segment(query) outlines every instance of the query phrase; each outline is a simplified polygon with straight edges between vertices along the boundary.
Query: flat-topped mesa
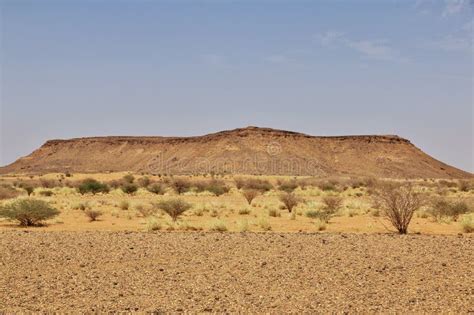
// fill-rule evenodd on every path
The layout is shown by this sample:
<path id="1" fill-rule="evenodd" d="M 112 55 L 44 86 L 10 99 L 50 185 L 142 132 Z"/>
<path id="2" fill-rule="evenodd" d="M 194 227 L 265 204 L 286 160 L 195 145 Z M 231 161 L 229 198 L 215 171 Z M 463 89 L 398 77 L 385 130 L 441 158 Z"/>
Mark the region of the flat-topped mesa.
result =
<path id="1" fill-rule="evenodd" d="M 218 132 L 206 135 L 189 137 L 127 136 L 94 137 L 47 141 L 41 148 L 9 165 L 0 168 L 0 174 L 15 173 L 37 173 L 60 172 L 93 173 L 116 171 L 143 172 L 155 174 L 202 174 L 207 173 L 226 174 L 332 176 L 364 176 L 402 178 L 460 178 L 473 177 L 470 173 L 452 167 L 430 157 L 405 139 L 395 135 L 316 136 L 295 132 L 250 126 L 250 127 Z"/>
<path id="2" fill-rule="evenodd" d="M 250 126 L 245 128 L 239 128 L 231 130 L 218 132 L 200 136 L 178 137 L 154 136 L 114 136 L 92 137 L 87 137 L 67 139 L 60 139 L 48 140 L 42 147 L 48 147 L 66 143 L 77 142 L 100 142 L 109 144 L 126 142 L 131 144 L 162 143 L 164 142 L 171 143 L 199 142 L 216 140 L 228 137 L 268 137 L 277 138 L 281 137 L 286 138 L 311 138 L 344 141 L 378 142 L 389 143 L 405 143 L 410 144 L 410 141 L 396 135 L 358 135 L 336 136 L 314 136 L 296 132 L 267 128 Z"/>

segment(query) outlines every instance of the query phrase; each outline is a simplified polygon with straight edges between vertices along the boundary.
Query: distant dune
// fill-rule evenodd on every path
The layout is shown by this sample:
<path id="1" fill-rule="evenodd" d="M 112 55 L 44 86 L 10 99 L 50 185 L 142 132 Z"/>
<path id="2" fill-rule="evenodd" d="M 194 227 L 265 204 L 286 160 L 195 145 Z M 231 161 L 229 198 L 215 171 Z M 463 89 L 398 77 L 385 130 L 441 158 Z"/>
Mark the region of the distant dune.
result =
<path id="1" fill-rule="evenodd" d="M 0 174 L 15 173 L 82 172 L 100 172 L 121 171 L 144 172 L 159 174 L 186 174 L 215 173 L 267 175 L 355 176 L 367 176 L 397 178 L 466 178 L 474 175 L 450 166 L 431 157 L 413 145 L 410 141 L 394 135 L 371 135 L 322 137 L 266 128 L 248 127 L 196 137 L 97 137 L 47 141 L 44 145 L 30 154 L 5 167 L 0 167 Z"/>

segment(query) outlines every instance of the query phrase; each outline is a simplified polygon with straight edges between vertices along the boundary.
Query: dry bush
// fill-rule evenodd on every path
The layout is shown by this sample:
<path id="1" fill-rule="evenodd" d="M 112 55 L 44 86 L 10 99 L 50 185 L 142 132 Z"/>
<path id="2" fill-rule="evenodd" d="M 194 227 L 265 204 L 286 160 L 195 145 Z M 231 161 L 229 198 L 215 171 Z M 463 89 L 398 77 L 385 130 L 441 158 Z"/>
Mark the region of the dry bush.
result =
<path id="1" fill-rule="evenodd" d="M 268 211 L 268 215 L 271 217 L 281 217 L 281 213 L 276 209 L 269 209 Z"/>
<path id="2" fill-rule="evenodd" d="M 148 217 L 154 215 L 156 211 L 155 210 L 153 207 L 145 207 L 145 206 L 141 204 L 136 204 L 134 208 L 142 217 Z"/>
<path id="3" fill-rule="evenodd" d="M 198 181 L 190 185 L 195 188 L 197 192 L 200 192 L 207 191 L 212 193 L 218 196 L 222 195 L 226 193 L 230 190 L 228 186 L 223 182 L 225 181 L 214 179 L 210 179 L 212 180 L 204 180 Z"/>
<path id="4" fill-rule="evenodd" d="M 125 183 L 131 184 L 134 183 L 135 179 L 135 178 L 132 174 L 128 174 L 124 176 L 123 175 L 122 181 Z"/>
<path id="5" fill-rule="evenodd" d="M 464 180 L 460 180 L 458 183 L 458 187 L 460 191 L 464 192 L 468 192 L 474 189 L 474 181 Z"/>
<path id="6" fill-rule="evenodd" d="M 210 227 L 210 231 L 220 232 L 224 232 L 228 230 L 228 229 L 224 222 L 218 220 Z"/>
<path id="7" fill-rule="evenodd" d="M 164 184 L 160 183 L 154 183 L 150 185 L 147 188 L 148 191 L 154 194 L 161 195 L 163 195 L 164 194 L 166 190 L 166 186 Z"/>
<path id="8" fill-rule="evenodd" d="M 279 181 L 279 190 L 289 193 L 293 192 L 295 189 L 299 187 L 299 185 L 297 181 L 293 179 L 294 180 L 284 181 Z"/>
<path id="9" fill-rule="evenodd" d="M 89 219 L 89 221 L 97 221 L 98 218 L 104 214 L 101 211 L 97 210 L 90 209 L 86 209 L 84 212 L 84 213 Z"/>
<path id="10" fill-rule="evenodd" d="M 57 180 L 53 179 L 46 179 L 42 178 L 41 180 L 40 178 L 40 184 L 42 188 L 50 188 L 61 187 L 63 186 L 61 182 Z"/>
<path id="11" fill-rule="evenodd" d="M 33 186 L 25 185 L 24 184 L 23 188 L 29 197 L 34 191 L 35 189 Z"/>
<path id="12" fill-rule="evenodd" d="M 164 211 L 171 217 L 173 221 L 176 221 L 180 215 L 181 215 L 192 207 L 192 205 L 180 199 L 171 199 L 173 200 L 162 201 L 157 204 L 158 208 L 162 209 Z"/>
<path id="13" fill-rule="evenodd" d="M 333 211 L 336 211 L 340 209 L 342 205 L 343 201 L 343 200 L 341 197 L 337 196 L 327 196 L 322 199 L 325 206 L 325 208 L 327 208 Z"/>
<path id="14" fill-rule="evenodd" d="M 192 185 L 191 181 L 184 179 L 176 179 L 171 183 L 171 187 L 177 192 L 175 193 L 181 194 L 190 190 L 192 186 Z"/>
<path id="15" fill-rule="evenodd" d="M 53 194 L 53 192 L 49 190 L 42 190 L 44 191 L 40 191 L 39 194 L 41 196 L 47 197 L 51 197 Z"/>
<path id="16" fill-rule="evenodd" d="M 146 224 L 146 230 L 150 232 L 155 231 L 157 231 L 161 229 L 162 227 L 161 225 L 156 218 L 152 217 L 151 217 L 147 219 Z"/>
<path id="17" fill-rule="evenodd" d="M 130 206 L 130 203 L 128 201 L 124 200 L 120 202 L 118 206 L 121 210 L 128 210 Z"/>
<path id="18" fill-rule="evenodd" d="M 238 214 L 241 215 L 249 215 L 251 212 L 252 211 L 248 208 L 241 208 L 243 209 L 239 209 Z"/>
<path id="19" fill-rule="evenodd" d="M 273 189 L 273 185 L 267 180 L 266 180 L 255 178 L 244 179 L 240 178 L 237 178 L 233 180 L 236 184 L 236 187 L 239 189 L 256 190 L 262 192 L 266 192 L 272 189 Z"/>
<path id="20" fill-rule="evenodd" d="M 10 220 L 14 220 L 18 221 L 21 226 L 34 226 L 41 225 L 42 221 L 50 219 L 60 214 L 60 212 L 56 209 L 50 206 L 47 202 L 40 200 L 33 199 L 27 198 L 29 199 L 23 199 L 17 200 L 9 204 L 0 207 L 0 217 L 6 218 Z"/>
<path id="21" fill-rule="evenodd" d="M 408 227 L 415 211 L 419 209 L 422 205 L 422 199 L 420 195 L 414 192 L 412 184 L 398 185 L 388 184 L 386 185 L 382 185 L 376 192 L 374 197 L 376 206 L 381 209 L 382 215 L 388 219 L 393 226 L 397 229 L 400 234 L 406 234 L 408 231 Z"/>
<path id="22" fill-rule="evenodd" d="M 0 200 L 9 199 L 15 198 L 15 197 L 19 196 L 20 193 L 17 190 L 10 186 L 0 186 Z"/>
<path id="23" fill-rule="evenodd" d="M 284 193 L 280 195 L 279 199 L 284 205 L 287 210 L 291 213 L 293 208 L 297 206 L 302 200 L 294 194 L 292 193 Z"/>
<path id="24" fill-rule="evenodd" d="M 474 231 L 474 220 L 471 218 L 473 217 L 464 216 L 460 223 L 462 229 L 464 233 L 473 233 Z"/>
<path id="25" fill-rule="evenodd" d="M 439 220 L 445 217 L 451 217 L 454 221 L 458 220 L 459 216 L 470 212 L 472 211 L 465 201 L 459 200 L 452 202 L 442 198 L 434 201 L 429 208 L 428 212 L 431 216 L 437 220 Z"/>
<path id="26" fill-rule="evenodd" d="M 150 179 L 148 178 L 150 177 L 145 176 L 140 178 L 137 181 L 138 186 L 144 188 L 146 188 L 152 183 Z"/>
<path id="27" fill-rule="evenodd" d="M 250 189 L 246 189 L 242 191 L 242 194 L 247 201 L 249 205 L 253 202 L 252 201 L 261 193 L 257 190 Z"/>

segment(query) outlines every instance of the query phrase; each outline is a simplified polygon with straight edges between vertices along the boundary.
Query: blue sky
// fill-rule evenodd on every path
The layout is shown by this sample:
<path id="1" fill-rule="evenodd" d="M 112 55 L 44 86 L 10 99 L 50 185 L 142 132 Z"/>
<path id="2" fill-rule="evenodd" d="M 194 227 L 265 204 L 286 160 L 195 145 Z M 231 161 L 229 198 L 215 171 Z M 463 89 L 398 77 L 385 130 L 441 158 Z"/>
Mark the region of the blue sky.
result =
<path id="1" fill-rule="evenodd" d="M 466 170 L 473 171 L 473 95 L 472 4 L 467 0 L 433 1 L 262 1 L 46 1 L 0 0 L 1 42 L 1 147 L 0 165 L 7 164 L 35 149 L 49 139 L 104 135 L 196 135 L 251 125 L 293 130 L 315 135 L 378 134 L 396 134 L 409 139 L 416 145 L 436 158 Z"/>

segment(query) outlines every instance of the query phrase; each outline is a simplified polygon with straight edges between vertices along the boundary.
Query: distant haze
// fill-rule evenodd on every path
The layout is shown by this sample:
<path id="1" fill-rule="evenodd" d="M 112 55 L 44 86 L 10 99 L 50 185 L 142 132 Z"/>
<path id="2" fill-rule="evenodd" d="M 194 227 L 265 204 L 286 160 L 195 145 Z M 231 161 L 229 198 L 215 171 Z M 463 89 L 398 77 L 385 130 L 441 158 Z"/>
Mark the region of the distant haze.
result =
<path id="1" fill-rule="evenodd" d="M 139 135 L 190 136 L 251 125 L 296 131 L 316 135 L 395 134 L 408 139 L 435 158 L 473 173 L 473 20 L 471 2 L 466 0 L 445 1 L 203 1 L 27 1 L 2 0 L 0 4 L 0 122 L 1 126 L 0 165 L 5 165 L 31 152 L 49 139 L 109 135 Z"/>

